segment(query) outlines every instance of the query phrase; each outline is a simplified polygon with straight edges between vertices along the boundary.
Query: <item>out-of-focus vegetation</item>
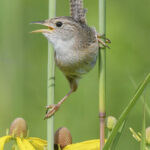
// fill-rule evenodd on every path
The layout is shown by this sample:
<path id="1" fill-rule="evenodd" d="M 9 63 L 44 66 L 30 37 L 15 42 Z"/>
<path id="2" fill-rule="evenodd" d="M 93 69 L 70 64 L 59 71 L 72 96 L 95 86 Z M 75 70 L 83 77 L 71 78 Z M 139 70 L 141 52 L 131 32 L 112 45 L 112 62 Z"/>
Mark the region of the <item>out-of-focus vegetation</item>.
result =
<path id="1" fill-rule="evenodd" d="M 47 40 L 41 34 L 29 34 L 29 32 L 41 26 L 30 25 L 29 22 L 43 20 L 48 18 L 48 1 L 36 0 L 38 1 L 22 0 L 1 0 L 0 3 L 0 136 L 5 135 L 5 129 L 8 128 L 13 119 L 20 116 L 24 118 L 28 123 L 30 131 L 30 136 L 40 137 L 46 139 L 46 121 L 42 120 L 45 114 L 46 96 L 47 64 Z M 119 117 L 122 111 L 127 104 L 134 93 L 135 89 L 130 79 L 131 77 L 138 85 L 142 79 L 150 72 L 150 52 L 149 48 L 150 34 L 150 1 L 146 0 L 141 1 L 131 0 L 122 1 L 116 0 L 113 1 L 107 0 L 107 37 L 112 40 L 111 49 L 107 51 L 107 115 L 112 115 Z M 79 88 L 63 105 L 59 111 L 55 116 L 55 129 L 65 125 L 70 130 L 73 136 L 73 141 L 77 142 L 95 138 L 99 138 L 98 98 L 98 65 L 92 71 L 83 77 L 79 84 Z M 123 150 L 130 149 L 137 149 L 140 147 L 131 136 L 129 129 L 129 125 L 137 131 L 142 129 L 142 103 L 139 101 L 133 111 L 131 112 L 119 143 L 118 148 Z M 56 67 L 56 75 L 55 98 L 56 102 L 62 98 L 69 90 L 69 86 L 63 74 Z M 84 0 L 84 6 L 88 8 L 87 19 L 89 25 L 94 26 L 98 29 L 98 1 Z M 57 16 L 69 15 L 69 4 L 68 0 L 57 0 Z M 150 100 L 149 91 L 150 90 L 146 90 L 145 97 L 150 106 L 149 98 Z M 147 118 L 147 125 L 150 124 L 148 117 Z"/>

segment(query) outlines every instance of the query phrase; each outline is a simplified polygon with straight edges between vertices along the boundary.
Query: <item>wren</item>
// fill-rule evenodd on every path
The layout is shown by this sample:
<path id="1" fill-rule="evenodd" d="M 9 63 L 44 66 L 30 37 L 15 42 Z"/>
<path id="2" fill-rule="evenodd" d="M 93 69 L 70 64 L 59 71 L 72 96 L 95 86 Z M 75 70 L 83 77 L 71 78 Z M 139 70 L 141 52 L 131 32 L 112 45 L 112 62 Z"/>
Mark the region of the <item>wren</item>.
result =
<path id="1" fill-rule="evenodd" d="M 49 110 L 44 118 L 48 118 L 52 116 L 59 109 L 61 105 L 71 94 L 72 93 L 76 91 L 78 87 L 78 83 L 82 76 L 88 72 L 95 66 L 100 46 L 99 47 L 99 43 L 105 47 L 109 47 L 106 44 L 101 38 L 105 38 L 104 37 L 97 33 L 95 29 L 96 28 L 89 27 L 86 22 L 86 11 L 83 7 L 83 3 L 82 0 L 70 0 L 71 14 L 71 16 L 63 16 L 37 22 L 32 22 L 35 24 L 40 24 L 48 27 L 48 29 L 43 29 L 32 31 L 32 33 L 36 33 L 40 32 L 47 38 L 49 42 L 53 45 L 55 54 L 55 61 L 58 68 L 62 71 L 66 78 L 69 82 L 71 90 L 56 104 L 47 106 L 47 110 Z M 110 42 L 107 38 L 106 42 Z"/>

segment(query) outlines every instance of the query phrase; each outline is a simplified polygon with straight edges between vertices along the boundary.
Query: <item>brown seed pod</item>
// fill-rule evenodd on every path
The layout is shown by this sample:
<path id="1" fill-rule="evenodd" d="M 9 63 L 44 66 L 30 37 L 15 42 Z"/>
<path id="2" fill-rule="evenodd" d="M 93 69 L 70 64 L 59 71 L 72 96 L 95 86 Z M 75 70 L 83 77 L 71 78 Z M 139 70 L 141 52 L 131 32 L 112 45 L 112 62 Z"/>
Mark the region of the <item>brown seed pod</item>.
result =
<path id="1" fill-rule="evenodd" d="M 55 147 L 57 146 L 55 145 L 60 145 L 60 146 L 62 149 L 66 146 L 70 144 L 72 144 L 72 137 L 70 132 L 67 128 L 63 127 L 59 128 L 55 133 L 54 140 Z"/>
<path id="2" fill-rule="evenodd" d="M 16 137 L 26 137 L 27 135 L 28 128 L 26 122 L 23 118 L 16 118 L 11 124 L 10 129 L 10 133 L 9 134 Z"/>

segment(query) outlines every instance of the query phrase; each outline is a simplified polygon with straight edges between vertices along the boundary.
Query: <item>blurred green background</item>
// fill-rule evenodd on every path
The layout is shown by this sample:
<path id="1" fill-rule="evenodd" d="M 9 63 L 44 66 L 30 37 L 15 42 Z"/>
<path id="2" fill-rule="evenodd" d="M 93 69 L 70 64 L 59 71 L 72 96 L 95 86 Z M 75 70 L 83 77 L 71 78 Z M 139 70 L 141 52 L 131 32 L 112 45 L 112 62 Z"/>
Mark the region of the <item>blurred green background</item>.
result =
<path id="1" fill-rule="evenodd" d="M 34 136 L 46 139 L 46 121 L 42 120 L 45 114 L 47 77 L 47 39 L 40 34 L 29 34 L 29 32 L 37 28 L 37 26 L 28 24 L 31 23 L 29 22 L 43 20 L 48 18 L 48 0 L 12 0 L 1 0 L 0 3 L 0 136 L 5 135 L 5 131 L 9 126 L 13 119 L 17 117 L 22 117 L 27 121 L 30 132 L 30 136 Z M 107 0 L 107 36 L 112 40 L 111 49 L 107 51 L 107 115 L 113 115 L 118 118 L 134 93 L 135 89 L 129 78 L 131 78 L 138 84 L 143 80 L 146 74 L 150 72 L 150 52 L 149 48 L 150 36 L 150 0 L 145 0 L 141 1 L 135 0 L 128 0 L 124 1 L 116 0 Z M 98 98 L 98 65 L 80 81 L 78 91 L 69 97 L 69 98 L 55 116 L 55 130 L 62 126 L 66 126 L 71 132 L 73 136 L 73 141 L 77 142 L 95 138 L 99 138 Z M 128 128 L 131 127 L 137 131 L 141 131 L 142 111 L 142 103 L 139 101 L 130 114 L 126 125 L 117 149 L 139 149 L 139 145 L 132 137 Z M 84 4 L 85 8 L 88 8 L 87 18 L 89 26 L 95 26 L 98 31 L 98 0 L 84 0 Z M 62 73 L 56 68 L 55 102 L 59 101 L 69 90 L 69 85 Z M 57 16 L 62 16 L 69 15 L 69 4 L 68 0 L 57 0 Z M 150 97 L 148 88 L 145 93 L 145 97 L 149 105 L 150 105 L 149 99 Z M 147 118 L 147 126 L 150 125 L 150 120 L 148 115 Z"/>

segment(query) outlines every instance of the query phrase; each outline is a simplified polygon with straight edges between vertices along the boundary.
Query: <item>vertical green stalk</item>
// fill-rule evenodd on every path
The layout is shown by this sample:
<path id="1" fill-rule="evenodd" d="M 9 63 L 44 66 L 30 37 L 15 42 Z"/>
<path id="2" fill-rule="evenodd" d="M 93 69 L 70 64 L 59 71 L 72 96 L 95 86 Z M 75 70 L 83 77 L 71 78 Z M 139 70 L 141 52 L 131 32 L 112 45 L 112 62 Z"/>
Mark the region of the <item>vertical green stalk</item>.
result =
<path id="1" fill-rule="evenodd" d="M 98 62 L 100 62 L 99 67 L 100 67 L 99 80 L 99 108 L 100 124 L 100 150 L 102 150 L 103 147 L 105 142 L 105 115 L 106 117 L 105 108 L 106 91 L 106 51 L 105 51 L 106 49 L 105 48 L 100 50 L 100 58 L 99 56 L 100 61 Z M 99 0 L 99 32 L 104 35 L 105 35 L 106 29 L 106 1 L 104 0 Z"/>
<path id="2" fill-rule="evenodd" d="M 48 74 L 47 79 L 47 105 L 53 104 L 54 102 L 54 93 L 55 77 L 55 68 L 54 53 L 53 49 L 51 45 L 51 44 L 48 43 L 48 66 L 47 70 Z M 48 146 L 48 150 L 53 150 L 54 144 L 54 133 L 53 128 L 54 124 L 53 117 L 52 117 L 47 120 L 47 136 Z M 56 0 L 49 0 L 49 18 L 51 18 L 55 17 L 56 11 Z"/>
<path id="3" fill-rule="evenodd" d="M 142 126 L 142 130 L 141 134 L 142 132 L 141 139 L 140 150 L 145 150 L 146 148 L 146 123 L 145 110 L 145 100 L 144 98 L 143 109 L 143 119 Z"/>
<path id="4" fill-rule="evenodd" d="M 13 149 L 15 150 L 19 150 L 18 145 L 17 147 L 17 143 L 16 142 L 13 146 Z"/>

